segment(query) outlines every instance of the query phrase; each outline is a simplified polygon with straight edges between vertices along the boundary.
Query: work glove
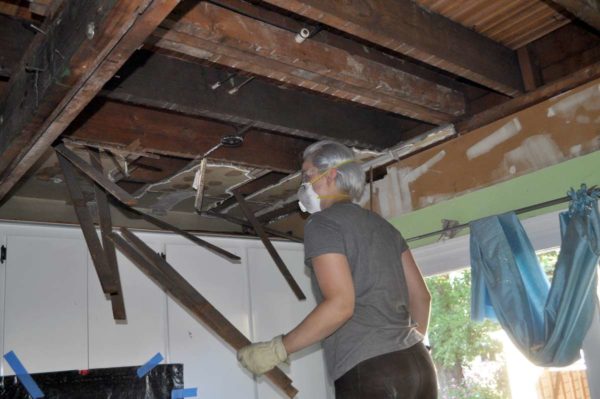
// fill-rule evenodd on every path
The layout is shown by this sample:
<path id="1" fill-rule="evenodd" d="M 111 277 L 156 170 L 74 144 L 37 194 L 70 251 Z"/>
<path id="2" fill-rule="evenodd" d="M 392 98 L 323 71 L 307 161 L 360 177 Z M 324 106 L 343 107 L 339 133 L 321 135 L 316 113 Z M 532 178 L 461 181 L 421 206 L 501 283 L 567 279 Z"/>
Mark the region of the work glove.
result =
<path id="1" fill-rule="evenodd" d="M 260 342 L 249 345 L 239 350 L 237 354 L 237 358 L 244 367 L 256 375 L 261 375 L 271 370 L 279 364 L 288 360 L 288 355 L 282 341 L 282 336 L 280 335 L 267 342 Z"/>

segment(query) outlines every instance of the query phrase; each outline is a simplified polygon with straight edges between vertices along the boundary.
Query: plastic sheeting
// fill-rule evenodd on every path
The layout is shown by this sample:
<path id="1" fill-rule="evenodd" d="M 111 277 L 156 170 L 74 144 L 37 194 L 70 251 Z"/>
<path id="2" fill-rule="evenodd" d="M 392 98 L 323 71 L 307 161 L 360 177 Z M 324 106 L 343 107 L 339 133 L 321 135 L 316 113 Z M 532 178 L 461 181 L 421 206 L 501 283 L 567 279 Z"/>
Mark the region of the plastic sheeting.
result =
<path id="1" fill-rule="evenodd" d="M 597 308 L 597 267 L 600 254 L 600 217 L 597 200 L 600 195 L 600 190 L 594 190 L 590 195 L 584 185 L 576 193 L 573 189 L 569 193 L 572 199 L 569 210 L 560 214 L 561 238 L 561 249 L 555 268 L 551 287 L 526 234 L 516 215 L 511 213 L 481 219 L 471 223 L 472 315 L 473 320 L 481 320 L 485 317 L 496 318 L 515 344 L 528 359 L 537 365 L 558 367 L 568 365 L 579 358 L 581 346 Z"/>
<path id="2" fill-rule="evenodd" d="M 128 367 L 58 372 L 31 374 L 34 379 L 47 399 L 71 399 L 75 398 L 102 399 L 171 399 L 171 390 L 183 388 L 183 364 L 169 364 L 167 365 L 158 365 L 142 378 L 138 378 L 136 372 L 139 367 Z M 0 399 L 29 399 L 30 397 L 25 388 L 18 380 L 16 376 L 0 377 Z"/>

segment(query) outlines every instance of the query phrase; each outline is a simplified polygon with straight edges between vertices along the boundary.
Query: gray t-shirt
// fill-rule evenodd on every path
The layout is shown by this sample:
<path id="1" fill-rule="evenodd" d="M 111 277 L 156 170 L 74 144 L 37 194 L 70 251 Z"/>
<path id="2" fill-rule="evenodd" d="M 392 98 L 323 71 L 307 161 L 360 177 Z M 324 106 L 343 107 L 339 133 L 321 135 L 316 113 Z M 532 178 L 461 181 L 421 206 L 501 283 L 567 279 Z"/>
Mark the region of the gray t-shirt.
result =
<path id="1" fill-rule="evenodd" d="M 355 309 L 352 318 L 322 342 L 329 374 L 334 381 L 340 377 L 360 362 L 373 357 L 410 347 L 423 339 L 410 317 L 408 292 L 401 259 L 401 255 L 408 247 L 400 232 L 378 215 L 349 202 L 336 204 L 310 216 L 306 223 L 304 236 L 305 262 L 312 272 L 312 258 L 329 253 L 338 253 L 346 255 L 351 269 L 355 292 Z M 312 275 L 313 290 L 319 304 L 323 299 L 313 270 Z"/>

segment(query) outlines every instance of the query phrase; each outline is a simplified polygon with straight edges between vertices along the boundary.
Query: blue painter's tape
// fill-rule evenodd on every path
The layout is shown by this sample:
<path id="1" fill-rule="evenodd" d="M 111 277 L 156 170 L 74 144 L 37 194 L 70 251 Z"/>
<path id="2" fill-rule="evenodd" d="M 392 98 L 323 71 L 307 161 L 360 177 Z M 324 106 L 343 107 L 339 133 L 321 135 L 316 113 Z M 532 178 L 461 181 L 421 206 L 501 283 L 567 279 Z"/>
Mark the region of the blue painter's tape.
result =
<path id="1" fill-rule="evenodd" d="M 138 378 L 142 378 L 143 377 L 155 367 L 163 360 L 163 356 L 159 353 L 156 354 L 156 355 L 152 357 L 149 361 L 142 366 L 137 369 L 137 374 Z"/>
<path id="2" fill-rule="evenodd" d="M 178 389 L 172 390 L 171 395 L 171 399 L 179 399 L 189 397 L 196 397 L 197 395 L 197 388 L 188 388 L 184 389 Z"/>
<path id="3" fill-rule="evenodd" d="M 3 356 L 15 373 L 18 379 L 28 392 L 30 396 L 31 396 L 35 399 L 44 397 L 44 395 L 37 384 L 30 375 L 27 371 L 14 352 L 10 351 Z"/>

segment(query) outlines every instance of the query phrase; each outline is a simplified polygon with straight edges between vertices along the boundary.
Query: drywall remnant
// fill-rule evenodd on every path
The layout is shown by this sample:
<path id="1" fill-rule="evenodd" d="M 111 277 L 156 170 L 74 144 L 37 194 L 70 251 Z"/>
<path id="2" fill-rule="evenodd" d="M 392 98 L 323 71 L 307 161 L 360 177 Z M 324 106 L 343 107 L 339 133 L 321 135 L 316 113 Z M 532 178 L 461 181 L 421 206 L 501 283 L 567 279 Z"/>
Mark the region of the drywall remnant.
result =
<path id="1" fill-rule="evenodd" d="M 432 170 L 433 166 L 443 159 L 446 155 L 446 151 L 442 150 L 421 165 L 413 169 L 409 167 L 401 168 L 393 167 L 389 167 L 387 176 L 379 181 L 375 182 L 374 187 L 379 190 L 379 206 L 382 216 L 386 218 L 399 215 L 413 210 L 412 201 L 412 197 L 410 188 L 410 184 L 428 172 Z"/>
<path id="2" fill-rule="evenodd" d="M 513 118 L 513 119 L 494 132 L 467 149 L 466 155 L 469 160 L 471 160 L 488 152 L 499 144 L 509 139 L 514 136 L 522 130 L 522 126 L 518 118 Z"/>
<path id="3" fill-rule="evenodd" d="M 195 190 L 186 190 L 182 191 L 178 191 L 166 193 L 160 196 L 157 201 L 153 204 L 151 206 L 152 213 L 156 215 L 164 215 L 174 207 L 181 202 L 191 197 L 194 197 L 196 193 Z"/>
<path id="4" fill-rule="evenodd" d="M 575 116 L 579 109 L 582 108 L 587 111 L 596 111 L 600 110 L 600 83 L 599 85 L 595 85 L 579 92 L 568 96 L 547 109 L 547 117 L 559 117 L 571 119 Z"/>

